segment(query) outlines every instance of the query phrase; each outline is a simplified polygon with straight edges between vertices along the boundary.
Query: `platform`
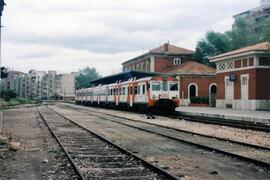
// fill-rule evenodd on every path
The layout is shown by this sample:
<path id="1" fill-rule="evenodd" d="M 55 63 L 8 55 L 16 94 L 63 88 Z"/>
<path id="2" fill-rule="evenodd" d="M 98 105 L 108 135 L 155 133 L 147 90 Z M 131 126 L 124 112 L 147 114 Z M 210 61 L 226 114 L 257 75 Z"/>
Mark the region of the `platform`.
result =
<path id="1" fill-rule="evenodd" d="M 200 107 L 179 107 L 175 109 L 182 115 L 187 116 L 194 116 L 199 117 L 197 116 L 203 117 L 232 120 L 241 121 L 246 121 L 254 123 L 260 123 L 268 125 L 270 125 L 270 111 L 261 111 L 241 110 L 224 108 L 220 108 Z"/>

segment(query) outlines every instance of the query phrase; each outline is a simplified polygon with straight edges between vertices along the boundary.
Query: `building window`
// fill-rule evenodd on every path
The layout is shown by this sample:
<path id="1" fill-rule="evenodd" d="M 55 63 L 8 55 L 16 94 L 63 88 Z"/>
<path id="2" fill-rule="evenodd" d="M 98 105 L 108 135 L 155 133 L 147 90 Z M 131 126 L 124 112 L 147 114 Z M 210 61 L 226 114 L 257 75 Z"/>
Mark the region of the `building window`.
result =
<path id="1" fill-rule="evenodd" d="M 254 64 L 254 58 L 252 57 L 253 58 L 249 58 L 249 66 L 253 66 Z"/>
<path id="2" fill-rule="evenodd" d="M 136 66 L 136 70 L 140 70 L 140 65 L 138 63 Z"/>
<path id="3" fill-rule="evenodd" d="M 242 77 L 242 85 L 248 85 L 248 77 Z"/>
<path id="4" fill-rule="evenodd" d="M 188 90 L 189 94 L 189 98 L 198 96 L 198 88 L 197 84 L 192 83 L 192 85 L 191 83 L 188 87 L 189 92 Z"/>
<path id="5" fill-rule="evenodd" d="M 146 71 L 149 72 L 150 72 L 150 63 L 148 61 L 146 64 Z"/>
<path id="6" fill-rule="evenodd" d="M 243 66 L 241 67 L 247 67 L 247 59 L 243 59 L 242 62 L 243 60 Z"/>
<path id="7" fill-rule="evenodd" d="M 235 69 L 236 68 L 241 68 L 241 60 L 238 60 L 234 62 Z"/>
<path id="8" fill-rule="evenodd" d="M 173 62 L 174 60 L 174 65 L 178 65 L 181 64 L 181 58 L 174 58 Z"/>
<path id="9" fill-rule="evenodd" d="M 270 57 L 259 57 L 259 65 L 262 66 L 270 66 Z"/>

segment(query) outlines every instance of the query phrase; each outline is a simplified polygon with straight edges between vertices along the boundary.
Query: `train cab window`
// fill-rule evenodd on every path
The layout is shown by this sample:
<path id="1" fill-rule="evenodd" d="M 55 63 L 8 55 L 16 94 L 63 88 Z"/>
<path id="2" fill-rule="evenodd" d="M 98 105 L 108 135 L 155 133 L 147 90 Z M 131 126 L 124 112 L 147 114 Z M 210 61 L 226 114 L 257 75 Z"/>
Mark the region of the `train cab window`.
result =
<path id="1" fill-rule="evenodd" d="M 144 96 L 145 95 L 145 91 L 146 93 L 145 88 L 147 86 L 143 85 L 142 88 L 143 88 L 142 92 Z"/>
<path id="2" fill-rule="evenodd" d="M 177 82 L 174 82 L 170 83 L 170 91 L 178 91 L 178 83 Z"/>
<path id="3" fill-rule="evenodd" d="M 152 82 L 151 87 L 152 91 L 160 91 L 161 90 L 161 86 L 160 82 Z"/>

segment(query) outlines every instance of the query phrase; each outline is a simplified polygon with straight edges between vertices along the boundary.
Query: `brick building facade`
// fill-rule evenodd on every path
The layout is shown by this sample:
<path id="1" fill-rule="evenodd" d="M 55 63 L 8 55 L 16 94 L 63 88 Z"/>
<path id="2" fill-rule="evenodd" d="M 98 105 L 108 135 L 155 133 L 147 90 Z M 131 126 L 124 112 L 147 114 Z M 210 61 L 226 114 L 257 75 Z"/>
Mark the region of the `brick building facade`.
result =
<path id="1" fill-rule="evenodd" d="M 179 96 L 181 99 L 181 105 L 186 106 L 190 104 L 190 98 L 195 96 L 204 97 L 209 97 L 212 93 L 215 99 L 216 88 L 217 90 L 216 82 L 216 78 L 215 69 L 196 62 L 193 58 L 194 51 L 172 45 L 165 43 L 164 45 L 155 49 L 151 50 L 147 53 L 127 61 L 123 63 L 123 73 L 132 70 L 142 71 L 149 72 L 154 72 L 169 73 L 175 75 L 179 80 L 180 87 L 179 92 Z"/>
<path id="2" fill-rule="evenodd" d="M 180 64 L 194 59 L 191 57 L 193 57 L 194 51 L 186 49 L 179 47 L 168 44 L 170 43 L 165 43 L 164 45 L 155 49 L 149 51 L 149 52 L 134 58 L 123 63 L 123 72 L 126 72 L 132 70 L 142 71 L 149 72 L 163 72 L 167 67 Z"/>
<path id="3" fill-rule="evenodd" d="M 217 93 L 217 107 L 230 107 L 238 109 L 265 110 L 270 110 L 270 43 L 265 42 L 223 54 L 211 58 L 211 62 L 215 62 L 217 66 L 217 84 L 218 88 Z"/>
<path id="4" fill-rule="evenodd" d="M 163 73 L 170 73 L 176 75 L 177 79 L 179 79 L 180 85 L 180 89 L 179 94 L 180 92 L 181 105 L 182 105 L 186 106 L 190 104 L 190 98 L 193 97 L 208 97 L 215 100 L 216 91 L 217 87 L 216 82 L 216 78 L 215 69 L 211 67 L 204 65 L 194 61 L 190 61 L 183 63 L 180 65 L 169 67 L 163 71 L 165 72 Z M 211 106 L 215 106 L 215 102 L 214 104 L 210 105 Z"/>

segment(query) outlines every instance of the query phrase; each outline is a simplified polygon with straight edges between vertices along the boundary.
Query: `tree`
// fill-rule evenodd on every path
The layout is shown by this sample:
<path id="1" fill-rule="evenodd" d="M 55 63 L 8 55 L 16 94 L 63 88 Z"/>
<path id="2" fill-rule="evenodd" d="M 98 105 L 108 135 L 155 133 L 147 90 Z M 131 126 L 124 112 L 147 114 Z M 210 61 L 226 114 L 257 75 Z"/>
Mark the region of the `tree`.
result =
<path id="1" fill-rule="evenodd" d="M 6 102 L 7 100 L 7 102 L 11 99 L 13 99 L 17 97 L 16 93 L 13 91 L 7 91 L 1 90 L 0 97 L 1 98 L 5 99 Z"/>
<path id="2" fill-rule="evenodd" d="M 212 65 L 214 64 L 209 63 L 209 57 L 217 55 L 221 53 L 227 52 L 229 48 L 228 42 L 229 40 L 225 34 L 220 33 L 212 31 L 210 31 L 206 33 L 205 38 L 200 40 L 197 45 L 195 55 L 195 59 L 204 64 Z"/>
<path id="3" fill-rule="evenodd" d="M 270 41 L 270 18 L 266 19 L 254 20 L 250 20 L 248 21 L 244 19 L 239 18 L 235 22 L 231 30 L 224 33 L 220 33 L 212 31 L 207 32 L 204 38 L 199 41 L 197 45 L 194 57 L 200 62 L 204 64 L 212 65 L 214 64 L 209 63 L 209 57 L 215 56 L 225 52 L 231 51 L 247 46 L 262 42 Z"/>
<path id="4" fill-rule="evenodd" d="M 90 86 L 89 82 L 97 79 L 101 78 L 101 74 L 100 76 L 98 72 L 97 72 L 95 68 L 86 67 L 85 69 L 79 70 L 79 72 L 77 76 L 75 77 L 75 81 L 76 87 L 77 89 L 84 88 L 88 88 Z"/>

